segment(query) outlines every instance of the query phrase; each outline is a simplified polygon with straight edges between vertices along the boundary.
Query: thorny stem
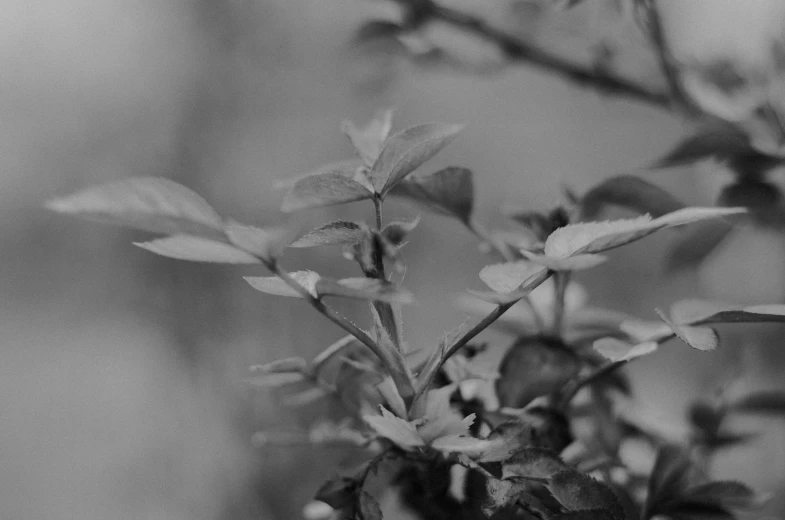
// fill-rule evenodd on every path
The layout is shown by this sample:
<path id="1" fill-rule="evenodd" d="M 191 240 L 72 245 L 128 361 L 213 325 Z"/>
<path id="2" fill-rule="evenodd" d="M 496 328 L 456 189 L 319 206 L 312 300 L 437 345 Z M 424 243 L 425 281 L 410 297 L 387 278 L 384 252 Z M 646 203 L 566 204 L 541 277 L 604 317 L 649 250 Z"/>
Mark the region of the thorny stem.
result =
<path id="1" fill-rule="evenodd" d="M 266 267 L 293 289 L 316 310 L 331 321 L 349 333 L 366 346 L 378 357 L 393 380 L 401 396 L 405 399 L 414 393 L 411 381 L 403 358 L 390 355 L 380 348 L 372 338 L 353 323 L 321 301 L 321 299 L 314 296 L 304 287 L 294 279 L 274 261 L 264 260 Z"/>
<path id="2" fill-rule="evenodd" d="M 432 0 L 395 0 L 405 8 L 409 9 L 417 22 L 422 23 L 428 20 L 436 20 L 441 21 L 485 39 L 499 47 L 511 61 L 526 64 L 556 75 L 582 86 L 593 87 L 598 90 L 630 98 L 664 110 L 673 110 L 670 93 L 657 91 L 616 74 L 600 67 L 584 65 L 549 52 L 529 42 L 492 25 L 480 17 L 453 8 L 440 5 Z"/>

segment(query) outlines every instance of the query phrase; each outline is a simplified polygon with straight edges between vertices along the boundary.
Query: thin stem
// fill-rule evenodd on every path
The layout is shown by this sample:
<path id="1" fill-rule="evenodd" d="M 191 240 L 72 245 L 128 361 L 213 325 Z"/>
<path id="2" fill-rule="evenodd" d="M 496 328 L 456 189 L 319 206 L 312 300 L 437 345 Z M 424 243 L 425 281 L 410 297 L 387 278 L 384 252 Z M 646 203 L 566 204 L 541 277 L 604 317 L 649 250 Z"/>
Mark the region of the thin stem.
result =
<path id="1" fill-rule="evenodd" d="M 562 271 L 556 273 L 554 278 L 555 288 L 554 315 L 552 334 L 557 337 L 561 337 L 565 312 L 565 302 L 566 290 L 570 280 L 570 271 Z"/>
<path id="2" fill-rule="evenodd" d="M 383 302 L 375 301 L 372 304 L 379 316 L 382 325 L 395 346 L 400 349 L 400 340 L 395 316 L 391 304 Z M 380 280 L 387 281 L 384 263 L 384 254 L 381 247 L 376 247 L 373 254 L 375 277 Z M 383 222 L 382 209 L 382 199 L 378 196 L 373 196 L 373 200 L 375 211 L 376 230 L 381 231 Z"/>
<path id="3" fill-rule="evenodd" d="M 576 84 L 594 88 L 601 91 L 630 98 L 664 110 L 673 110 L 670 93 L 658 91 L 613 73 L 600 67 L 578 63 L 547 51 L 527 41 L 494 26 L 478 16 L 438 4 L 432 0 L 395 0 L 419 16 L 419 21 L 436 20 L 441 21 L 485 39 L 499 47 L 511 61 L 526 64 L 561 77 Z"/>
<path id="4" fill-rule="evenodd" d="M 373 199 L 375 209 L 376 229 L 381 230 L 383 221 L 382 214 L 382 203 L 381 199 L 376 195 Z"/>
<path id="5" fill-rule="evenodd" d="M 388 354 L 366 333 L 350 321 L 328 306 L 318 298 L 313 296 L 310 292 L 293 278 L 275 262 L 265 261 L 266 267 L 294 290 L 321 314 L 356 338 L 373 352 L 380 360 L 395 383 L 401 396 L 405 399 L 414 393 L 411 380 L 402 358 L 396 357 Z"/>
<path id="6" fill-rule="evenodd" d="M 621 367 L 625 365 L 628 361 L 626 359 L 609 363 L 588 374 L 582 379 L 577 381 L 570 390 L 561 398 L 561 407 L 564 408 L 571 402 L 581 389 L 591 384 Z"/>

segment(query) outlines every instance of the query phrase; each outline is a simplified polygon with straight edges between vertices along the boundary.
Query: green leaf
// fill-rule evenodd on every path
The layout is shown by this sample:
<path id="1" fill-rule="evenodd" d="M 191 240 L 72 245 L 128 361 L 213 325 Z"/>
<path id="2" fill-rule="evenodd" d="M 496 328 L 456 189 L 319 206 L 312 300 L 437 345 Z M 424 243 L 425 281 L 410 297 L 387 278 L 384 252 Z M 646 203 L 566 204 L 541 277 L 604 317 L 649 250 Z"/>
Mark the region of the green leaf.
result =
<path id="1" fill-rule="evenodd" d="M 522 337 L 507 351 L 500 364 L 500 377 L 496 382 L 496 389 L 501 407 L 522 408 L 536 398 L 558 391 L 577 374 L 580 368 L 580 363 L 576 355 L 558 340 L 536 337 Z"/>
<path id="2" fill-rule="evenodd" d="M 452 216 L 465 223 L 469 222 L 473 211 L 474 201 L 474 189 L 472 172 L 466 168 L 454 167 L 448 167 L 428 175 L 414 175 L 402 181 L 392 189 L 391 194 L 411 199 L 438 213 Z"/>
<path id="3" fill-rule="evenodd" d="M 282 372 L 302 372 L 306 370 L 308 366 L 307 361 L 301 357 L 291 357 L 277 360 L 265 364 L 252 366 L 250 371 L 257 372 L 275 373 Z"/>
<path id="4" fill-rule="evenodd" d="M 624 511 L 617 497 L 609 487 L 589 476 L 572 469 L 568 469 L 554 474 L 549 480 L 548 488 L 556 499 L 566 508 L 573 511 L 600 509 L 608 510 L 616 520 L 625 520 Z"/>
<path id="5" fill-rule="evenodd" d="M 504 461 L 502 468 L 502 478 L 506 479 L 520 477 L 528 477 L 549 479 L 557 473 L 570 469 L 561 459 L 557 454 L 549 450 L 538 448 L 525 448 L 514 453 L 508 460 Z"/>
<path id="6" fill-rule="evenodd" d="M 53 199 L 45 204 L 48 209 L 62 213 L 77 215 L 99 222 L 122 225 L 157 233 L 195 235 L 219 239 L 223 237 L 223 221 L 213 208 L 200 196 L 188 188 L 165 178 L 151 177 L 137 177 L 92 187 L 68 196 Z"/>
<path id="7" fill-rule="evenodd" d="M 482 281 L 489 287 L 496 292 L 501 293 L 510 293 L 517 290 L 528 281 L 544 272 L 544 267 L 536 263 L 522 260 L 515 262 L 511 262 L 488 265 L 481 270 L 479 274 Z"/>
<path id="8" fill-rule="evenodd" d="M 302 295 L 280 278 L 276 276 L 269 277 L 243 277 L 254 289 L 265 293 L 274 295 L 301 298 Z M 291 277 L 307 290 L 313 297 L 318 297 L 317 284 L 321 279 L 320 274 L 307 270 L 288 273 Z"/>
<path id="9" fill-rule="evenodd" d="M 192 235 L 184 235 L 180 234 L 145 242 L 133 243 L 137 246 L 162 256 L 183 260 L 237 264 L 257 264 L 261 262 L 256 257 L 240 249 L 228 244 Z"/>
<path id="10" fill-rule="evenodd" d="M 226 234 L 232 244 L 238 248 L 264 260 L 269 261 L 279 257 L 284 248 L 287 240 L 288 232 L 279 228 L 270 228 L 264 229 L 240 224 L 236 222 L 229 222 L 225 227 Z"/>
<path id="11" fill-rule="evenodd" d="M 648 214 L 657 217 L 686 207 L 668 192 L 642 179 L 629 175 L 620 175 L 604 181 L 587 192 L 580 201 L 582 220 L 593 220 L 602 213 L 603 209 L 609 205 L 617 205 L 644 214 Z"/>
<path id="12" fill-rule="evenodd" d="M 358 499 L 358 506 L 360 518 L 362 520 L 383 520 L 383 514 L 380 505 L 376 499 L 367 492 L 362 490 Z"/>
<path id="13" fill-rule="evenodd" d="M 367 233 L 366 228 L 363 224 L 347 221 L 335 221 L 323 225 L 307 233 L 288 246 L 298 248 L 312 247 L 326 245 L 349 244 L 359 243 L 365 238 Z"/>
<path id="14" fill-rule="evenodd" d="M 594 341 L 593 348 L 605 358 L 613 362 L 620 361 L 629 361 L 655 352 L 658 348 L 658 343 L 655 341 L 646 341 L 633 345 L 615 338 L 608 337 Z"/>
<path id="15" fill-rule="evenodd" d="M 662 320 L 668 325 L 678 338 L 686 343 L 691 347 L 703 351 L 708 351 L 716 349 L 719 344 L 719 337 L 716 331 L 707 327 L 698 327 L 681 325 L 677 324 L 670 319 L 660 310 L 656 308 L 656 311 Z"/>
<path id="16" fill-rule="evenodd" d="M 565 258 L 580 254 L 592 254 L 599 253 L 631 243 L 659 230 L 684 225 L 703 220 L 747 212 L 745 208 L 712 208 L 690 207 L 670 213 L 653 220 L 647 215 L 638 218 L 609 221 L 572 224 L 559 228 L 548 236 L 544 249 L 545 255 L 552 258 Z"/>
<path id="17" fill-rule="evenodd" d="M 325 173 L 307 176 L 298 180 L 284 199 L 281 210 L 285 212 L 291 212 L 311 208 L 347 203 L 371 198 L 374 194 L 364 185 L 351 177 L 347 171 L 333 171 Z"/>
<path id="18" fill-rule="evenodd" d="M 404 450 L 410 451 L 417 447 L 425 446 L 425 441 L 418 435 L 415 425 L 394 415 L 381 405 L 380 407 L 381 415 L 367 415 L 362 417 L 377 434 L 388 439 Z"/>
<path id="19" fill-rule="evenodd" d="M 383 145 L 390 133 L 392 126 L 392 119 L 393 113 L 392 109 L 387 109 L 376 113 L 374 117 L 365 127 L 359 128 L 354 125 L 351 121 L 344 121 L 341 126 L 341 130 L 348 136 L 353 146 L 363 161 L 366 166 L 371 167 L 379 156 Z"/>
<path id="20" fill-rule="evenodd" d="M 383 229 L 381 233 L 393 246 L 400 246 L 411 232 L 416 228 L 420 221 L 420 217 L 419 216 L 411 220 L 399 220 L 388 223 Z"/>
<path id="21" fill-rule="evenodd" d="M 751 413 L 764 415 L 785 416 L 785 392 L 779 391 L 766 391 L 750 394 L 735 401 L 729 405 L 729 409 L 734 412 Z"/>
<path id="22" fill-rule="evenodd" d="M 380 154 L 369 173 L 369 179 L 376 191 L 383 197 L 397 184 L 421 165 L 436 154 L 447 144 L 454 139 L 463 128 L 459 125 L 449 125 L 433 123 L 420 125 L 406 129 L 389 137 L 385 143 Z"/>

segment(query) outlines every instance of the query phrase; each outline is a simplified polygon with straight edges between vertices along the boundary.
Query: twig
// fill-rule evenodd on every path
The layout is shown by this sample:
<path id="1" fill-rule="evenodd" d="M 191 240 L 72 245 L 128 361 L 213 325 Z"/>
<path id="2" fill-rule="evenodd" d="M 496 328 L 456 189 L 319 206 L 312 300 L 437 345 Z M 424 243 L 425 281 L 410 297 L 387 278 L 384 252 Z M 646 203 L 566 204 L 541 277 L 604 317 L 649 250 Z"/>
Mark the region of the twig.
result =
<path id="1" fill-rule="evenodd" d="M 395 346 L 400 350 L 400 340 L 395 316 L 391 304 L 382 302 L 374 301 L 372 304 L 379 316 L 382 325 Z M 383 282 L 387 282 L 384 263 L 384 254 L 381 247 L 376 247 L 373 254 L 375 277 Z M 373 200 L 375 210 L 376 230 L 381 232 L 383 220 L 382 215 L 382 201 L 380 197 L 374 195 Z"/>
<path id="2" fill-rule="evenodd" d="M 576 382 L 573 386 L 572 389 L 563 396 L 561 400 L 562 407 L 566 407 L 574 398 L 580 390 L 590 384 L 591 384 L 619 368 L 625 365 L 629 361 L 625 360 L 620 360 L 609 363 L 597 369 Z"/>
<path id="3" fill-rule="evenodd" d="M 432 0 L 394 0 L 414 12 L 416 20 L 421 23 L 427 20 L 439 20 L 479 36 L 497 45 L 511 61 L 517 61 L 546 71 L 583 86 L 592 87 L 598 90 L 630 98 L 666 110 L 673 110 L 671 95 L 667 92 L 658 91 L 598 67 L 587 66 L 549 52 L 529 42 L 492 25 L 480 17 L 438 4 Z"/>

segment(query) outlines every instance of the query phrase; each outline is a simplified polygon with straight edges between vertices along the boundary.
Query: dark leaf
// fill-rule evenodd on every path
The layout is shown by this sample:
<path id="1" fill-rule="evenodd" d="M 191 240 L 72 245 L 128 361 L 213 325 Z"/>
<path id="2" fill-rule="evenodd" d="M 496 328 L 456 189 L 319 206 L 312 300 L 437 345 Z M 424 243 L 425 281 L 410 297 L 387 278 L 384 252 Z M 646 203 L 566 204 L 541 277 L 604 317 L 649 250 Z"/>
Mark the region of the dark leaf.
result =
<path id="1" fill-rule="evenodd" d="M 611 515 L 617 520 L 624 520 L 624 511 L 617 497 L 609 487 L 589 476 L 572 469 L 568 469 L 554 474 L 550 479 L 548 487 L 552 494 L 565 508 L 574 511 L 598 509 L 610 511 Z"/>
<path id="2" fill-rule="evenodd" d="M 346 477 L 333 479 L 326 482 L 320 487 L 316 494 L 315 499 L 326 503 L 335 509 L 341 509 L 351 504 L 355 499 L 358 483 L 356 480 Z"/>
<path id="3" fill-rule="evenodd" d="M 683 449 L 677 446 L 665 445 L 659 449 L 655 463 L 649 478 L 647 497 L 644 506 L 643 518 L 650 518 L 658 514 L 668 514 L 664 509 L 668 502 L 678 499 L 689 484 L 689 473 L 691 466 L 691 461 Z"/>
<path id="4" fill-rule="evenodd" d="M 770 391 L 766 392 L 759 392 L 748 395 L 732 403 L 729 407 L 730 411 L 745 413 L 750 413 L 766 415 L 771 415 L 781 417 L 785 417 L 785 392 L 779 391 Z"/>
<path id="5" fill-rule="evenodd" d="M 389 223 L 383 228 L 382 233 L 383 237 L 387 239 L 393 246 L 399 246 L 404 243 L 409 234 L 416 228 L 420 221 L 420 217 L 419 216 L 414 219 L 406 221 L 394 221 Z"/>
<path id="6" fill-rule="evenodd" d="M 521 337 L 506 353 L 500 365 L 500 377 L 495 384 L 501 407 L 522 408 L 537 397 L 550 394 L 559 390 L 577 374 L 580 368 L 580 362 L 577 356 L 558 340 L 538 337 Z"/>
<path id="7" fill-rule="evenodd" d="M 488 479 L 486 482 L 486 498 L 482 506 L 483 512 L 488 518 L 500 510 L 514 505 L 525 488 L 526 483 L 506 480 Z"/>
<path id="8" fill-rule="evenodd" d="M 737 155 L 749 154 L 752 150 L 747 135 L 741 129 L 728 124 L 707 127 L 677 144 L 673 149 L 651 166 L 653 168 L 667 168 L 689 164 L 708 158 L 727 159 Z"/>
<path id="9" fill-rule="evenodd" d="M 276 276 L 268 277 L 243 277 L 252 287 L 261 292 L 274 295 L 299 298 L 303 297 L 300 292 L 291 287 L 282 279 Z M 321 279 L 320 275 L 312 271 L 295 271 L 287 274 L 315 298 L 319 296 L 315 286 Z"/>
<path id="10" fill-rule="evenodd" d="M 365 226 L 358 223 L 347 221 L 335 221 L 321 226 L 307 233 L 292 243 L 289 247 L 302 248 L 325 245 L 346 244 L 352 244 L 360 242 L 366 235 Z"/>
<path id="11" fill-rule="evenodd" d="M 741 509 L 743 510 L 753 508 L 760 504 L 757 494 L 747 486 L 739 482 L 731 481 L 713 481 L 690 488 L 683 494 L 683 500 L 694 503 L 717 504 L 730 509 Z"/>
<path id="12" fill-rule="evenodd" d="M 628 175 L 620 175 L 604 181 L 587 192 L 583 197 L 580 204 L 582 220 L 595 220 L 607 205 L 617 205 L 644 214 L 649 214 L 656 217 L 684 208 L 686 206 L 668 192 L 640 178 Z"/>
<path id="13" fill-rule="evenodd" d="M 474 189 L 472 172 L 465 168 L 449 167 L 428 175 L 414 175 L 401 182 L 391 190 L 390 194 L 411 199 L 438 213 L 449 215 L 454 217 L 465 223 L 469 222 L 473 210 L 474 200 Z"/>
<path id="14" fill-rule="evenodd" d="M 500 439 L 504 440 L 507 445 L 516 449 L 525 448 L 540 448 L 559 453 L 574 440 L 570 430 L 570 424 L 562 412 L 549 408 L 536 407 L 527 409 L 524 413 L 514 416 L 500 414 L 495 418 L 487 412 L 484 418 L 491 426 L 496 425 L 489 435 L 488 440 L 494 442 Z"/>
<path id="15" fill-rule="evenodd" d="M 408 175 L 438 152 L 447 144 L 454 139 L 463 127 L 459 125 L 450 125 L 433 123 L 420 125 L 406 129 L 389 137 L 380 154 L 369 173 L 369 178 L 376 191 L 383 196 Z"/>
<path id="16" fill-rule="evenodd" d="M 358 508 L 361 520 L 383 520 L 383 516 L 381 508 L 377 500 L 367 492 L 362 490 L 358 499 Z"/>
<path id="17" fill-rule="evenodd" d="M 145 242 L 133 244 L 137 246 L 162 256 L 183 260 L 235 264 L 257 264 L 261 262 L 256 257 L 240 249 L 228 244 L 197 236 L 180 234 Z"/>
<path id="18" fill-rule="evenodd" d="M 672 272 L 695 267 L 707 259 L 728 236 L 733 229 L 733 225 L 724 221 L 714 221 L 700 224 L 685 232 L 668 251 L 665 260 L 665 271 Z"/>
<path id="19" fill-rule="evenodd" d="M 570 469 L 561 459 L 557 454 L 549 450 L 538 448 L 525 448 L 514 453 L 508 460 L 504 461 L 502 469 L 502 478 L 505 479 L 516 477 L 529 477 L 549 479 L 558 472 Z"/>
<path id="20" fill-rule="evenodd" d="M 99 222 L 122 225 L 156 233 L 196 235 L 220 240 L 223 236 L 223 221 L 213 208 L 200 196 L 188 188 L 165 178 L 151 177 L 138 177 L 92 187 L 72 195 L 51 200 L 45 205 L 48 209 L 62 213 L 77 215 Z"/>
<path id="21" fill-rule="evenodd" d="M 366 186 L 352 178 L 353 175 L 345 171 L 333 171 L 322 174 L 311 175 L 298 180 L 284 199 L 281 210 L 285 212 L 291 212 L 309 208 L 334 205 L 367 199 L 371 198 L 373 194 Z"/>

